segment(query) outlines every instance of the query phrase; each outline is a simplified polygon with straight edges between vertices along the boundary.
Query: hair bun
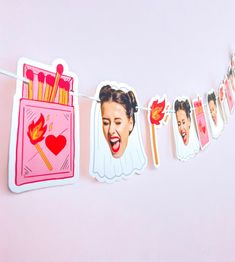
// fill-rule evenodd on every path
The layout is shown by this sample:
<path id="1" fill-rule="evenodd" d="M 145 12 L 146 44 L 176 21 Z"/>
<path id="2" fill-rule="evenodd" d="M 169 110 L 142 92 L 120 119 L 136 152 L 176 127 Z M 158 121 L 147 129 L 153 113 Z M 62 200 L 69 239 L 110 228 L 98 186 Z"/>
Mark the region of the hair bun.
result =
<path id="1" fill-rule="evenodd" d="M 191 107 L 189 102 L 187 98 L 185 101 L 185 106 L 186 112 L 187 110 L 190 114 L 191 112 Z"/>
<path id="2" fill-rule="evenodd" d="M 110 85 L 105 85 L 107 86 L 103 86 L 100 90 L 99 95 L 99 99 L 102 100 L 107 100 L 111 97 L 112 89 Z"/>
<path id="3" fill-rule="evenodd" d="M 132 91 L 128 91 L 127 95 L 128 93 L 130 103 L 133 109 L 133 111 L 134 113 L 138 111 L 137 104 L 138 106 L 134 93 Z"/>

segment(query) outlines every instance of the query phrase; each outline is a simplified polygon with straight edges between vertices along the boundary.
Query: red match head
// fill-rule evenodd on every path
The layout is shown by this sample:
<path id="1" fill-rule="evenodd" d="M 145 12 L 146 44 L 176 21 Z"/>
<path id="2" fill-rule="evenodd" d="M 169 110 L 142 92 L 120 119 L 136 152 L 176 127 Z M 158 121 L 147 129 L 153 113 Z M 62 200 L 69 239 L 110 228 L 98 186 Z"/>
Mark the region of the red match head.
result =
<path id="1" fill-rule="evenodd" d="M 26 72 L 26 76 L 29 80 L 33 81 L 34 77 L 34 74 L 32 70 L 28 69 Z"/>
<path id="2" fill-rule="evenodd" d="M 58 87 L 64 88 L 65 84 L 64 85 L 65 82 L 61 77 L 58 84 L 60 86 Z"/>
<path id="3" fill-rule="evenodd" d="M 58 74 L 62 75 L 62 74 L 64 70 L 63 65 L 62 64 L 58 64 L 56 70 Z"/>
<path id="4" fill-rule="evenodd" d="M 45 77 L 44 73 L 40 72 L 38 75 L 38 81 L 43 83 L 45 78 Z"/>
<path id="5" fill-rule="evenodd" d="M 51 86 L 55 85 L 54 84 L 55 78 L 53 76 L 49 75 L 47 75 L 46 78 L 46 83 Z"/>
<path id="6" fill-rule="evenodd" d="M 64 86 L 65 90 L 68 91 L 70 90 L 70 85 L 69 81 L 65 81 Z"/>

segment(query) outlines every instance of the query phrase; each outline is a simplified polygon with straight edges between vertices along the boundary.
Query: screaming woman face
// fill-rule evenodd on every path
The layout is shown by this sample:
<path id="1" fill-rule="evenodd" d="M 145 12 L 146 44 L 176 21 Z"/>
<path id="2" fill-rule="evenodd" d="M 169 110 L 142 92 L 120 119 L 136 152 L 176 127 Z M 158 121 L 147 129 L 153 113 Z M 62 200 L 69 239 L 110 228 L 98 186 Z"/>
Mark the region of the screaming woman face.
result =
<path id="1" fill-rule="evenodd" d="M 176 116 L 178 127 L 179 132 L 182 138 L 185 145 L 187 145 L 189 141 L 190 125 L 190 118 L 187 117 L 185 110 L 184 110 L 181 109 L 176 112 Z"/>
<path id="2" fill-rule="evenodd" d="M 217 108 L 213 100 L 210 100 L 209 103 L 208 103 L 211 115 L 212 118 L 215 125 L 216 127 L 217 125 Z"/>
<path id="3" fill-rule="evenodd" d="M 103 130 L 104 136 L 108 144 L 112 154 L 114 158 L 120 158 L 124 153 L 128 143 L 128 139 L 129 135 L 133 128 L 133 120 L 131 116 L 129 119 L 126 113 L 126 109 L 120 104 L 116 102 L 110 101 L 108 101 L 103 103 L 101 107 L 102 121 Z"/>

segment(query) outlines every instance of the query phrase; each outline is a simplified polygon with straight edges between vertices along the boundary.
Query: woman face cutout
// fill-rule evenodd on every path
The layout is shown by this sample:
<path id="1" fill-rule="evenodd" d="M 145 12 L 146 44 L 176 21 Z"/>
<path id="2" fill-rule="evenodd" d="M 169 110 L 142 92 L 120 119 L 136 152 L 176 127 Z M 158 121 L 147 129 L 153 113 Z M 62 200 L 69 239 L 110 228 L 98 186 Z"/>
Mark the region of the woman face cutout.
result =
<path id="1" fill-rule="evenodd" d="M 186 112 L 185 111 L 181 109 L 176 112 L 176 116 L 178 127 L 179 132 L 182 138 L 185 145 L 187 145 L 189 141 L 190 124 L 190 118 L 187 118 Z"/>
<path id="2" fill-rule="evenodd" d="M 125 151 L 126 147 L 127 147 L 129 134 L 132 131 L 133 127 L 133 119 L 127 117 L 125 108 L 120 104 L 115 102 L 104 102 L 101 107 L 102 120 L 103 132 L 106 140 L 112 153 L 113 157 L 118 158 L 122 156 Z"/>
<path id="3" fill-rule="evenodd" d="M 216 127 L 217 125 L 217 108 L 213 100 L 210 100 L 209 103 L 208 103 L 211 115 L 212 118 L 215 125 Z"/>

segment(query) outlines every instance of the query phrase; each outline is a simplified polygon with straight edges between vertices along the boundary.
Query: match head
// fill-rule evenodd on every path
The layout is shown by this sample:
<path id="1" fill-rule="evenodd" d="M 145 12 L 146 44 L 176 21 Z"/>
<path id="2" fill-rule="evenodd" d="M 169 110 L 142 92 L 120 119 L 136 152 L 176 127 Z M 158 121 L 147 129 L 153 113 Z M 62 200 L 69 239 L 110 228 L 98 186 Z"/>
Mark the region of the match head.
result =
<path id="1" fill-rule="evenodd" d="M 66 91 L 69 91 L 70 89 L 70 85 L 69 81 L 65 81 L 64 83 L 64 87 Z"/>
<path id="2" fill-rule="evenodd" d="M 65 82 L 61 77 L 58 84 L 58 85 L 60 88 L 64 88 L 65 84 Z"/>
<path id="3" fill-rule="evenodd" d="M 40 72 L 38 75 L 38 81 L 43 83 L 45 78 L 45 76 L 43 72 Z"/>
<path id="4" fill-rule="evenodd" d="M 55 85 L 54 84 L 55 78 L 53 76 L 49 75 L 47 75 L 46 78 L 46 83 L 51 86 Z"/>
<path id="5" fill-rule="evenodd" d="M 33 81 L 34 77 L 34 74 L 32 70 L 28 69 L 26 72 L 26 76 L 29 80 Z"/>
<path id="6" fill-rule="evenodd" d="M 62 64 L 58 64 L 56 70 L 58 74 L 62 75 L 62 74 L 64 70 L 63 65 Z"/>

